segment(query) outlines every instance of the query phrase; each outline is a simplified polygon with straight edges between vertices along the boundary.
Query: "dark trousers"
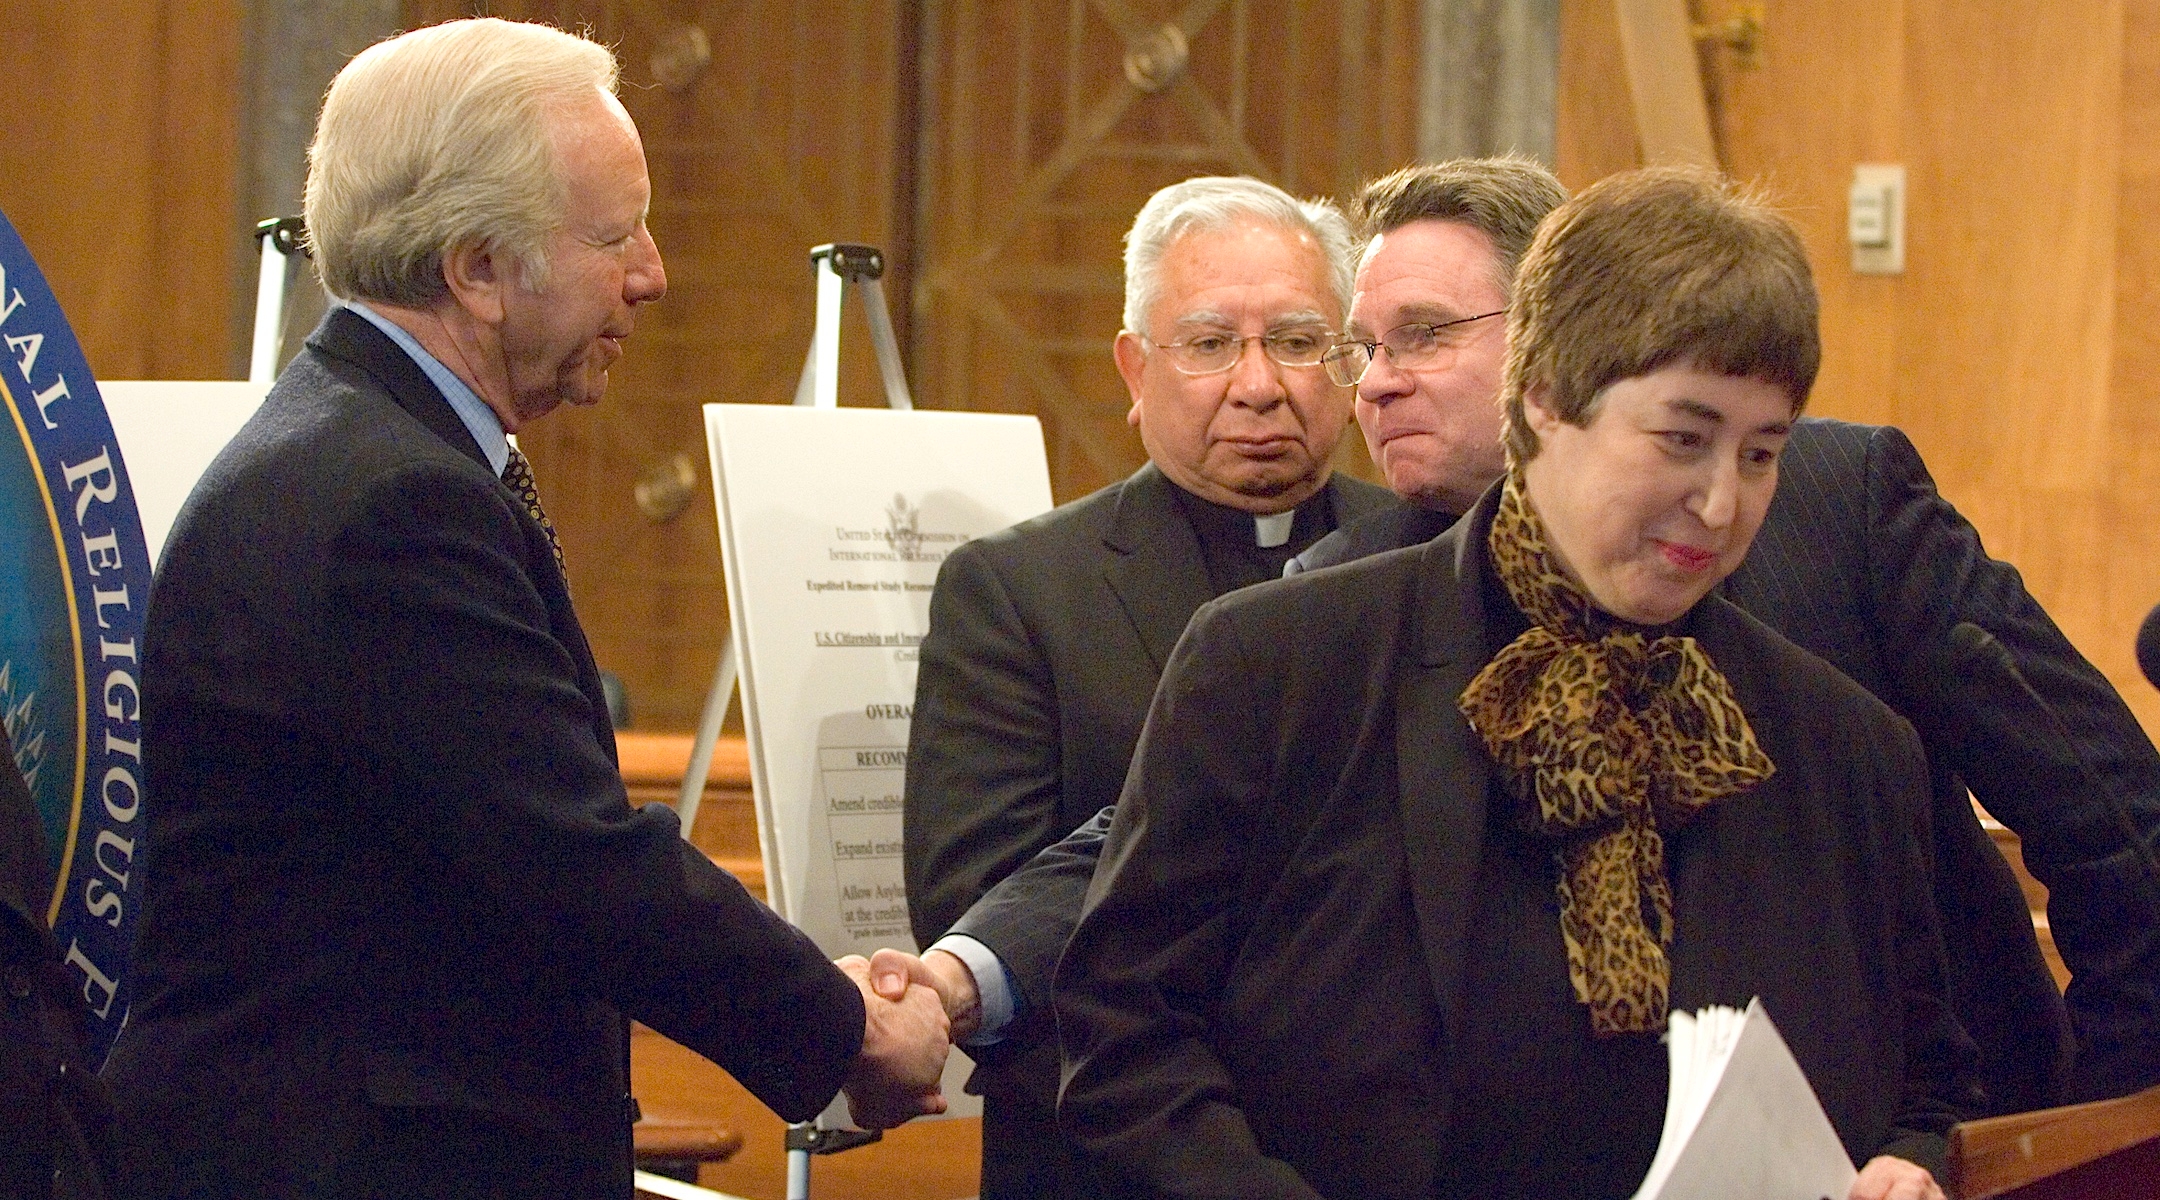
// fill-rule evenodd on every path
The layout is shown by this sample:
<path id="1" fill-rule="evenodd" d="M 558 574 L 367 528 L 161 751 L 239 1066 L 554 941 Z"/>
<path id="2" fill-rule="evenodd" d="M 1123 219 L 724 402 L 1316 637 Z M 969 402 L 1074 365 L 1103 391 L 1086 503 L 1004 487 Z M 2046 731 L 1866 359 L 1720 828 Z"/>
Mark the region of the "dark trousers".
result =
<path id="1" fill-rule="evenodd" d="M 1081 1155 L 1073 1145 L 1058 1133 L 1053 1109 L 1017 1099 L 990 1097 L 984 1098 L 982 1171 L 980 1200 L 1110 1200 L 1140 1194 L 1117 1185 L 1109 1174 Z"/>
<path id="2" fill-rule="evenodd" d="M 122 1184 L 115 1194 L 135 1200 L 240 1200 L 257 1197 L 338 1200 L 630 1200 L 632 1163 L 627 1126 L 618 1151 L 524 1129 L 486 1113 L 446 1108 L 396 1107 L 366 1104 L 292 1122 L 307 1126 L 275 1144 L 218 1144 L 219 1138 L 123 1137 Z"/>

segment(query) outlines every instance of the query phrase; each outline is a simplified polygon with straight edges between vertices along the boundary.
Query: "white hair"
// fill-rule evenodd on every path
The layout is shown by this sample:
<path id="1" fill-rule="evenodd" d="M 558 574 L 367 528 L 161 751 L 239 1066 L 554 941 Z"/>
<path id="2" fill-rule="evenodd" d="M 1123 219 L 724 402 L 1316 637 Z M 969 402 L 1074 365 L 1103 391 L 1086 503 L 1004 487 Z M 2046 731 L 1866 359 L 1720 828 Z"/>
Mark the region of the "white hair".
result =
<path id="1" fill-rule="evenodd" d="M 498 249 L 517 261 L 521 286 L 536 290 L 546 285 L 548 235 L 562 221 L 568 199 L 552 139 L 551 115 L 617 87 L 618 67 L 611 51 L 582 37 L 541 25 L 484 18 L 450 21 L 371 45 L 342 69 L 326 94 L 310 154 L 304 208 L 309 246 L 325 290 L 335 296 L 423 306 L 446 294 L 443 259 L 458 246 L 478 243 Z"/>
<path id="2" fill-rule="evenodd" d="M 1256 220 L 1312 235 L 1324 260 L 1337 301 L 1337 319 L 1346 312 L 1352 299 L 1357 246 L 1347 219 L 1333 203 L 1324 199 L 1299 200 L 1271 184 L 1245 176 L 1212 176 L 1192 178 L 1156 191 L 1141 209 L 1125 239 L 1125 286 L 1123 321 L 1126 331 L 1143 332 L 1145 320 L 1160 291 L 1160 261 L 1170 246 L 1189 233 L 1221 229 L 1241 220 Z"/>

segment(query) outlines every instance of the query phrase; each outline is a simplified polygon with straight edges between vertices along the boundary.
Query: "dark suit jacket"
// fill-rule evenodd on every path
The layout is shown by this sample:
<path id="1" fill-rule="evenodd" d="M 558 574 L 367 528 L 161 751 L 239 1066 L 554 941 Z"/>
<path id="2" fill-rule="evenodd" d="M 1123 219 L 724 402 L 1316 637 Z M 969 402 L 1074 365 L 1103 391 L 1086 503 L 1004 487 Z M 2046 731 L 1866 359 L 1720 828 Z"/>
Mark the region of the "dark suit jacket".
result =
<path id="1" fill-rule="evenodd" d="M 2025 900 L 1968 813 L 1965 789 L 2021 837 L 2026 865 L 2049 889 L 2050 930 L 2073 977 L 2067 996 L 2078 1052 L 2062 1100 L 2091 1099 L 2160 1084 L 2160 879 L 2135 843 L 2160 841 L 2160 755 L 2108 681 L 2072 646 L 2028 592 L 2015 568 L 1987 556 L 1976 531 L 1940 494 L 1910 440 L 1896 429 L 1809 418 L 1800 422 L 1783 456 L 1777 497 L 1746 563 L 1724 585 L 1729 598 L 1867 687 L 1914 723 L 1930 756 L 1935 792 L 1937 893 L 1959 1009 L 1987 1052 L 1986 1074 L 2003 1108 L 2036 1108 L 2056 1098 L 2040 1089 L 2056 1038 L 2053 982 L 2033 955 Z M 2050 712 L 1995 673 L 1960 662 L 1950 651 L 1949 629 L 1969 620 L 1999 638 Z"/>
<path id="2" fill-rule="evenodd" d="M 346 1195 L 384 1186 L 418 1154 L 470 1173 L 499 1158 L 536 1173 L 517 1187 L 630 1195 L 627 1016 L 712 1058 L 783 1115 L 804 1120 L 831 1099 L 860 1044 L 864 1015 L 858 991 L 820 952 L 680 838 L 671 810 L 627 805 L 597 671 L 541 526 L 493 473 L 452 409 L 409 357 L 357 314 L 335 309 L 193 492 L 168 541 L 148 610 L 143 670 L 147 835 L 132 1014 L 106 1069 L 122 1104 L 134 1195 Z"/>
<path id="3" fill-rule="evenodd" d="M 1161 1194 L 1194 1198 L 1429 1197 L 1448 1150 L 1449 1047 L 1475 997 L 1463 995 L 1463 952 L 1487 818 L 1489 763 L 1455 701 L 1488 654 L 1483 597 L 1485 514 L 1427 545 L 1235 593 L 1201 609 L 1164 675 L 1080 922 L 1056 972 L 1055 1007 L 1068 1062 L 1059 1123 L 1072 1138 Z M 1777 773 L 1666 837 L 1676 925 L 1671 998 L 1678 1009 L 1763 997 L 1855 1161 L 1947 1130 L 1968 1049 L 1943 1000 L 1939 943 L 1926 890 L 1926 766 L 1911 727 L 1850 681 L 1715 596 L 1697 606 L 1686 626 L 1726 673 Z"/>
<path id="4" fill-rule="evenodd" d="M 906 879 L 913 930 L 924 947 L 955 926 L 988 888 L 1116 799 L 1160 672 L 1192 612 L 1214 595 L 1197 538 L 1169 479 L 1150 463 L 1125 480 L 1031 520 L 962 546 L 941 566 L 921 655 L 907 766 L 905 819 Z M 1063 939 L 1008 938 L 988 919 L 960 929 L 984 941 L 1015 971 L 1031 1016 L 1001 1043 L 981 1051 L 975 1087 L 990 1096 L 1023 1096 L 1045 1106 L 1055 1101 L 1056 1047 L 1048 1025 L 1048 979 Z M 1395 502 L 1385 490 L 1337 475 L 1325 491 L 1338 527 Z"/>

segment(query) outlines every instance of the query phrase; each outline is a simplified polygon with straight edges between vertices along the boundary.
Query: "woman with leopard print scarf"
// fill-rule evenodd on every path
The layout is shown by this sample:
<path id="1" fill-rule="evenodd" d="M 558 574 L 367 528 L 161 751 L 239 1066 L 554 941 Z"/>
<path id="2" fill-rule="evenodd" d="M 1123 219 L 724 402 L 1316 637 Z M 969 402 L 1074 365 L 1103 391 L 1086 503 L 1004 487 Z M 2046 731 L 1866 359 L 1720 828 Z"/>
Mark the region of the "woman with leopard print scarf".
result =
<path id="1" fill-rule="evenodd" d="M 1668 1066 L 1659 1038 L 1671 1010 L 1764 1001 L 1860 1172 L 1850 1200 L 1935 1200 L 1946 1131 L 1973 1099 L 1973 1048 L 1949 1011 L 1928 880 L 1926 763 L 1912 727 L 1846 677 L 1712 593 L 1746 553 L 1774 493 L 1780 452 L 1820 360 L 1815 293 L 1801 242 L 1783 220 L 1712 175 L 1656 169 L 1603 180 L 1552 213 L 1523 261 L 1509 312 L 1504 401 L 1510 469 L 1462 520 L 1432 542 L 1231 594 L 1199 612 L 1165 671 L 1082 917 L 1057 970 L 1055 1008 L 1066 1061 L 1060 1127 L 1156 1194 L 1200 1197 L 1630 1197 L 1660 1141 Z"/>

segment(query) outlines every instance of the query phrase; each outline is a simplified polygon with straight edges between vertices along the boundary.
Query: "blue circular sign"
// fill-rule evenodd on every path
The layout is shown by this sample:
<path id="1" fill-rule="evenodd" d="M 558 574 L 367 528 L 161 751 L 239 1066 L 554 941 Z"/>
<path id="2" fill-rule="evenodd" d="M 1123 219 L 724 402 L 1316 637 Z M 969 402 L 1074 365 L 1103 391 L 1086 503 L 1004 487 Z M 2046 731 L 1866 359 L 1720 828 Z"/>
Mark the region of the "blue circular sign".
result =
<path id="1" fill-rule="evenodd" d="M 92 1016 L 96 1056 L 102 1057 L 124 1020 L 128 1005 L 125 970 L 140 885 L 138 863 L 144 825 L 139 713 L 142 616 L 149 597 L 151 565 L 122 456 L 90 370 L 47 283 L 10 223 L 0 216 L 0 440 L 0 609 L 0 708 L 9 745 L 41 817 L 54 885 L 46 915 Z"/>

